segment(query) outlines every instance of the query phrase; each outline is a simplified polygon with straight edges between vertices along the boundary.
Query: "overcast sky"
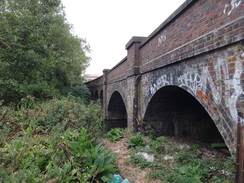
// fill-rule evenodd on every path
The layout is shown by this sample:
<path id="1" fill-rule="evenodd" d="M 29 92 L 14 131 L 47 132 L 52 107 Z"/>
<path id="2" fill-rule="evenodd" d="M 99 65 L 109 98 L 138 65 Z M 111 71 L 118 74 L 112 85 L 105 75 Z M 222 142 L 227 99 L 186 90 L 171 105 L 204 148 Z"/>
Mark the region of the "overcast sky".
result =
<path id="1" fill-rule="evenodd" d="M 103 69 L 110 69 L 123 59 L 127 53 L 125 49 L 125 46 L 130 39 L 134 36 L 142 36 L 147 37 L 151 33 L 181 5 L 186 0 L 62 0 L 65 7 L 65 10 L 68 21 L 73 25 L 74 32 L 78 37 L 86 39 L 91 47 L 92 51 L 89 55 L 92 59 L 89 66 L 86 71 L 86 74 L 95 74 L 101 75 Z"/>

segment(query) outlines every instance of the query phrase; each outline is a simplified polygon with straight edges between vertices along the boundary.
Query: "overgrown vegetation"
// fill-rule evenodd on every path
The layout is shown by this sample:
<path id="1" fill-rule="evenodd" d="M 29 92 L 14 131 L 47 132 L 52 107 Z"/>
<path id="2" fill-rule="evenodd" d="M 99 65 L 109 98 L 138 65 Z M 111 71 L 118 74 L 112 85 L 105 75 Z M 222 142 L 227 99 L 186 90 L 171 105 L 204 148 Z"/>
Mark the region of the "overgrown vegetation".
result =
<path id="1" fill-rule="evenodd" d="M 0 176 L 0 182 L 45 182 L 49 181 L 58 182 L 106 182 L 113 181 L 113 173 L 118 170 L 114 164 L 115 156 L 108 151 L 102 144 L 97 141 L 103 131 L 102 123 L 103 119 L 102 110 L 100 105 L 96 103 L 92 103 L 88 105 L 76 102 L 74 97 L 65 98 L 61 100 L 55 99 L 39 104 L 34 104 L 34 98 L 29 96 L 21 101 L 17 110 L 13 108 L 4 106 L 0 108 Z"/>
<path id="2" fill-rule="evenodd" d="M 129 140 L 128 145 L 129 148 L 132 147 L 144 146 L 146 141 L 145 137 L 139 133 L 137 133 L 134 137 Z"/>
<path id="3" fill-rule="evenodd" d="M 107 136 L 107 137 L 111 142 L 115 142 L 119 140 L 122 136 L 121 137 L 122 133 L 122 129 L 120 128 L 114 128 L 112 129 L 108 132 L 106 136 Z"/>
<path id="4" fill-rule="evenodd" d="M 89 46 L 86 41 L 72 34 L 72 26 L 67 22 L 61 0 L 1 0 L 0 5 L 0 182 L 8 183 L 17 182 L 53 182 L 110 182 L 114 180 L 113 173 L 118 170 L 114 164 L 115 157 L 97 140 L 103 133 L 103 122 L 104 118 L 100 104 L 89 102 L 90 94 L 81 76 L 88 64 L 90 58 L 85 55 L 89 50 Z"/>
<path id="5" fill-rule="evenodd" d="M 147 138 L 146 142 L 143 142 L 147 145 L 132 146 L 131 157 L 131 161 L 137 166 L 142 169 L 147 168 L 151 169 L 147 176 L 148 181 L 158 179 L 165 183 L 170 182 L 180 183 L 187 182 L 192 182 L 201 183 L 210 182 L 214 183 L 219 182 L 224 182 L 229 183 L 234 182 L 235 168 L 235 163 L 233 158 L 224 156 L 218 157 L 217 153 L 213 154 L 205 148 L 195 144 L 190 146 L 188 145 L 178 145 L 172 140 L 168 138 L 162 136 L 155 139 L 155 140 Z M 154 157 L 154 161 L 149 161 L 140 154 L 143 152 Z M 138 139 L 138 134 L 136 134 L 135 137 L 131 138 L 128 144 L 130 144 L 132 139 Z"/>

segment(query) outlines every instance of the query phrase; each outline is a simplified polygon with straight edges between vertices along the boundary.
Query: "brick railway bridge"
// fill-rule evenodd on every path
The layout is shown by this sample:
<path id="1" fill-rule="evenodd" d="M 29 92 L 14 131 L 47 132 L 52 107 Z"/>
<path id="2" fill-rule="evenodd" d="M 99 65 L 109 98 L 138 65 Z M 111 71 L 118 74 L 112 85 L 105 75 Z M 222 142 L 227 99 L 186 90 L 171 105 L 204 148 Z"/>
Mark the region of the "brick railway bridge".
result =
<path id="1" fill-rule="evenodd" d="M 142 127 L 146 128 L 152 128 L 160 135 L 170 135 L 192 137 L 215 142 L 224 141 L 232 155 L 244 152 L 237 143 L 244 141 L 243 133 L 239 133 L 244 125 L 244 76 L 243 72 L 244 68 L 244 2 L 240 0 L 186 0 L 177 10 L 147 37 L 132 37 L 126 45 L 127 56 L 111 69 L 103 69 L 103 75 L 95 80 L 86 83 L 92 94 L 93 99 L 101 99 L 109 128 L 116 127 L 126 127 L 136 131 Z"/>

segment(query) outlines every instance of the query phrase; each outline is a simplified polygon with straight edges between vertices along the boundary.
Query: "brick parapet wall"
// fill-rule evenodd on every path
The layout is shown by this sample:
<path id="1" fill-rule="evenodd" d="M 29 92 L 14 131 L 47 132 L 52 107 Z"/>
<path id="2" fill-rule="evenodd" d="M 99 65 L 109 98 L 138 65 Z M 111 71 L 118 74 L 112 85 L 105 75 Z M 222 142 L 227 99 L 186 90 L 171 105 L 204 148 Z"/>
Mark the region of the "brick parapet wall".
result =
<path id="1" fill-rule="evenodd" d="M 153 37 L 141 46 L 140 50 L 141 56 L 141 73 L 154 69 L 200 54 L 235 42 L 244 39 L 244 22 L 243 24 L 244 8 L 243 3 L 236 1 L 236 5 L 231 5 L 231 1 L 227 0 L 217 1 L 207 1 L 199 0 L 194 3 L 185 9 L 180 13 L 164 27 L 160 31 L 155 33 Z"/>
<path id="2" fill-rule="evenodd" d="M 90 89 L 91 87 L 94 88 L 103 86 L 103 75 L 91 81 L 85 83 Z"/>
<path id="3" fill-rule="evenodd" d="M 125 79 L 129 76 L 139 72 L 143 73 L 148 72 L 185 59 L 231 44 L 244 39 L 244 3 L 240 0 L 235 1 L 233 4 L 231 0 L 188 0 L 180 7 L 163 23 L 150 35 L 146 38 L 140 37 L 133 37 L 126 46 L 127 51 L 127 57 L 120 62 L 108 72 L 107 79 L 108 83 L 112 83 L 121 80 Z M 141 67 L 134 69 L 134 66 Z"/>
<path id="4" fill-rule="evenodd" d="M 127 77 L 139 72 L 144 73 L 188 58 L 237 42 L 244 39 L 244 3 L 240 0 L 238 0 L 233 4 L 231 0 L 188 0 L 180 7 L 163 23 L 150 35 L 146 38 L 140 37 L 133 37 L 126 46 L 127 51 L 127 57 L 120 62 L 113 68 L 109 72 L 107 78 L 109 83 L 113 83 L 120 80 L 126 79 Z M 141 67 L 134 69 L 134 66 Z"/>
<path id="5" fill-rule="evenodd" d="M 127 57 L 125 58 L 114 67 L 107 73 L 107 79 L 108 83 L 113 83 L 113 82 L 122 80 L 126 78 L 126 72 L 129 68 L 129 63 L 127 61 Z"/>

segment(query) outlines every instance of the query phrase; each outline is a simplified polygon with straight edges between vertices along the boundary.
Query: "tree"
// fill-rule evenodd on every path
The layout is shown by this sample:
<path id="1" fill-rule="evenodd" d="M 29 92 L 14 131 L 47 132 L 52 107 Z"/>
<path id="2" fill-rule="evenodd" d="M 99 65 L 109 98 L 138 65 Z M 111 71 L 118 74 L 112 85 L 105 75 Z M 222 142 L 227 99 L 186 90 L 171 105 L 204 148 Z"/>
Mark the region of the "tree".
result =
<path id="1" fill-rule="evenodd" d="M 41 99 L 50 97 L 60 94 L 59 90 L 63 87 L 81 83 L 81 74 L 88 65 L 89 59 L 84 52 L 89 51 L 89 47 L 84 40 L 79 38 L 71 33 L 72 27 L 66 20 L 61 0 L 2 0 L 0 3 L 0 100 L 3 99 L 5 104 L 12 102 L 16 102 L 27 95 L 31 95 Z"/>

